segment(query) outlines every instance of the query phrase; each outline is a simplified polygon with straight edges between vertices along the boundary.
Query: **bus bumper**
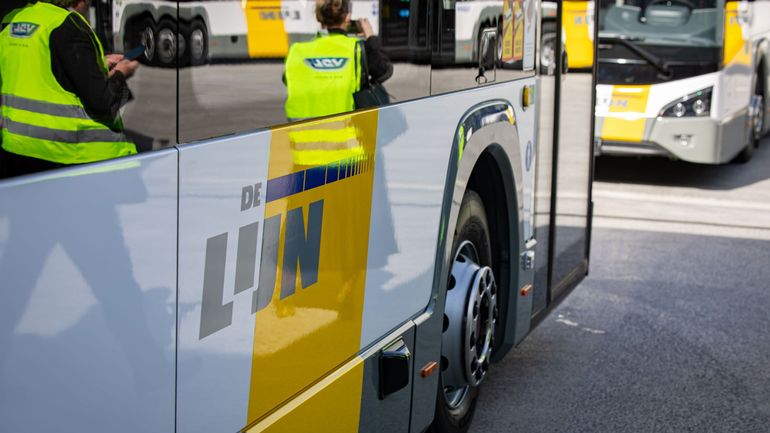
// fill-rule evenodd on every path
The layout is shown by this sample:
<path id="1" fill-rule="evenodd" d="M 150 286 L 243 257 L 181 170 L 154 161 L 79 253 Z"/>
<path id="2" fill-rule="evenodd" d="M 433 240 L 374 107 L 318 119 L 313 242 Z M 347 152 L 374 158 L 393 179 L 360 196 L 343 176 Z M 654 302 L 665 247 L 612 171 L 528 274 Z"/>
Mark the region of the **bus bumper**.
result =
<path id="1" fill-rule="evenodd" d="M 647 119 L 643 140 L 636 142 L 606 140 L 599 136 L 595 141 L 595 155 L 642 156 L 665 156 L 689 162 L 707 164 L 720 164 L 730 161 L 745 145 L 745 139 L 736 139 L 744 136 L 739 130 L 745 127 L 745 117 L 740 116 L 732 121 L 722 124 L 709 117 L 666 118 L 662 117 Z M 734 137 L 726 141 L 727 137 Z"/>

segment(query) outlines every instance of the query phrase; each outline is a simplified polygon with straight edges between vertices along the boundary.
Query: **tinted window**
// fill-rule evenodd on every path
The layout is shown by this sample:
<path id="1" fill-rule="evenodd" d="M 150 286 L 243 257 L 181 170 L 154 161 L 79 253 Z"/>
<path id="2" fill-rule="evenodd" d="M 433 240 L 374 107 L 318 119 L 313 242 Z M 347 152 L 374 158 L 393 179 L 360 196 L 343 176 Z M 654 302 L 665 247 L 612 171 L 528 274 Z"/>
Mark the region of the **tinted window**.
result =
<path id="1" fill-rule="evenodd" d="M 431 90 L 434 94 L 463 89 L 514 79 L 533 74 L 535 51 L 537 5 L 535 0 L 474 0 L 464 1 L 444 0 L 437 3 L 436 23 L 437 33 L 433 51 L 432 61 L 433 65 Z"/>
<path id="2" fill-rule="evenodd" d="M 4 176 L 24 174 L 74 164 L 105 160 L 176 145 L 176 79 L 175 62 L 165 65 L 147 57 L 157 46 L 158 32 L 163 30 L 162 16 L 176 16 L 176 1 L 155 2 L 152 10 L 144 7 L 144 14 L 134 14 L 137 4 L 130 2 L 96 1 L 80 14 L 70 14 L 57 28 L 37 27 L 34 31 L 49 35 L 46 55 L 51 59 L 40 61 L 47 66 L 31 71 L 29 56 L 41 52 L 32 34 L 13 50 L 7 49 L 0 57 L 3 63 L 3 82 L 4 156 L 1 162 Z M 45 3 L 11 11 L 13 6 L 23 6 L 18 2 L 13 2 L 0 10 L 8 24 L 2 35 L 6 41 L 16 41 L 19 26 L 14 30 L 17 15 L 24 14 L 24 21 L 35 22 L 39 13 L 31 7 L 47 7 L 50 13 L 67 13 L 64 9 Z M 55 88 L 43 95 L 39 93 L 51 76 L 55 82 Z M 12 65 L 19 62 L 24 66 L 22 80 Z M 104 62 L 98 61 L 99 44 L 105 55 Z M 102 75 L 105 66 L 110 69 L 109 75 Z"/>
<path id="3" fill-rule="evenodd" d="M 180 74 L 180 141 L 184 142 L 255 130 L 296 120 L 353 110 L 356 105 L 351 102 L 353 91 L 334 89 L 335 85 L 323 85 L 323 78 L 337 74 L 354 74 L 360 78 L 365 72 L 353 66 L 363 63 L 350 37 L 362 33 L 363 26 L 355 22 L 365 19 L 369 21 L 373 40 L 366 43 L 367 70 L 372 77 L 383 80 L 384 91 L 380 92 L 380 105 L 426 96 L 429 91 L 429 79 L 426 1 L 406 2 L 387 0 L 352 0 L 352 22 L 344 29 L 332 30 L 328 36 L 316 18 L 315 2 L 295 0 L 275 1 L 235 1 L 180 3 L 181 35 L 190 41 L 190 49 L 182 58 Z M 340 51 L 325 51 L 330 48 L 308 45 L 316 39 L 320 31 L 325 38 L 333 37 L 348 47 Z M 293 109 L 288 105 L 290 88 L 292 95 Z M 350 82 L 366 84 L 364 80 L 354 79 Z"/>

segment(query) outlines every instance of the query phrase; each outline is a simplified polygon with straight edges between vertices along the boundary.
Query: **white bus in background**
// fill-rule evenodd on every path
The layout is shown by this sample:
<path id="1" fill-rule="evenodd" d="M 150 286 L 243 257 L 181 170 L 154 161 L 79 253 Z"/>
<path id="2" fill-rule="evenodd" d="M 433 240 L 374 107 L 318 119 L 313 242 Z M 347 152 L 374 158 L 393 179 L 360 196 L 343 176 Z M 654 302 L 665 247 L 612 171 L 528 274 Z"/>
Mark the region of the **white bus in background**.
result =
<path id="1" fill-rule="evenodd" d="M 176 1 L 160 0 L 119 0 L 114 3 L 114 11 L 110 14 L 112 39 L 117 52 L 126 51 L 139 45 L 146 47 L 143 61 L 148 64 L 166 67 L 174 67 L 178 51 L 181 65 L 200 65 L 212 60 L 235 60 L 269 58 L 283 58 L 292 42 L 310 39 L 321 29 L 315 18 L 315 0 L 207 0 L 198 1 L 180 0 L 177 19 Z M 353 19 L 368 18 L 376 34 L 378 27 L 379 2 L 370 0 L 353 0 Z"/>
<path id="2" fill-rule="evenodd" d="M 696 163 L 719 164 L 733 160 L 748 161 L 762 136 L 768 128 L 770 44 L 770 1 L 699 0 L 695 1 L 673 0 L 605 0 L 601 2 L 599 38 L 599 67 L 597 93 L 595 141 L 597 154 L 614 155 L 659 155 Z"/>

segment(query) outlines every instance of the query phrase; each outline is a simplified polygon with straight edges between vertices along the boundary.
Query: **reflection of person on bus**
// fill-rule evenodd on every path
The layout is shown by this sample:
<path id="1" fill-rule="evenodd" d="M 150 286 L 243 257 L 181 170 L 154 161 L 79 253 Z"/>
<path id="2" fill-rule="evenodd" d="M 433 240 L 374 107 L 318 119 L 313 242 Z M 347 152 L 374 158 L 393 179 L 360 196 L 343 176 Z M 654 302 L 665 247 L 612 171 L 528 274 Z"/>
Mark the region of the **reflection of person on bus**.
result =
<path id="1" fill-rule="evenodd" d="M 351 24 L 352 0 L 316 0 L 316 18 L 329 34 L 319 34 L 313 41 L 296 43 L 291 46 L 286 59 L 285 79 L 288 90 L 288 96 L 286 104 L 286 115 L 290 121 L 351 111 L 355 109 L 353 94 L 373 82 L 382 83 L 393 74 L 393 65 L 383 52 L 379 38 L 374 35 L 371 25 L 367 19 L 362 19 L 355 22 L 360 37 L 365 40 L 362 45 L 359 38 L 347 36 L 348 29 Z M 369 79 L 361 72 L 368 69 Z M 362 68 L 362 58 L 366 59 L 366 67 Z M 362 54 L 361 45 L 365 48 Z"/>
<path id="2" fill-rule="evenodd" d="M 88 13 L 90 0 L 42 0 L 10 12 L 3 19 L 0 34 L 0 86 L 2 94 L 2 153 L 0 157 L 1 176 L 14 176 L 69 165 L 104 160 L 136 153 L 136 146 L 124 135 L 119 110 L 131 97 L 125 81 L 132 76 L 138 67 L 138 62 L 124 59 L 122 55 L 104 55 L 102 45 L 84 16 Z"/>

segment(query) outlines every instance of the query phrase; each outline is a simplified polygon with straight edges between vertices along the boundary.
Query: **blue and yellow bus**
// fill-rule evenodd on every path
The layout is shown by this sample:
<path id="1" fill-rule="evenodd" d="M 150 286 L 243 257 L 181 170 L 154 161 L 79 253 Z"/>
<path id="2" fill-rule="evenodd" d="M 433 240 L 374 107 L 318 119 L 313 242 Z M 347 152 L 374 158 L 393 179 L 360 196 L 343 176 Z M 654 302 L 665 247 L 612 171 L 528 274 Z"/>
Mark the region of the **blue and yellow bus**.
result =
<path id="1" fill-rule="evenodd" d="M 565 298 L 589 271 L 594 71 L 539 76 L 539 2 L 527 0 L 496 7 L 516 12 L 483 31 L 478 64 L 458 57 L 455 21 L 443 19 L 462 12 L 469 1 L 420 1 L 406 14 L 376 18 L 380 31 L 401 32 L 426 50 L 419 57 L 394 58 L 394 75 L 384 84 L 392 99 L 389 104 L 291 123 L 284 115 L 285 91 L 282 61 L 202 62 L 176 59 L 166 65 L 147 61 L 128 82 L 132 95 L 121 112 L 127 133 L 141 151 L 136 155 L 0 180 L 0 432 L 134 432 L 462 432 L 468 429 L 488 372 Z M 333 147 L 338 133 L 359 151 L 356 155 L 298 163 L 297 137 L 313 137 L 316 148 Z M 96 30 L 118 50 L 137 32 L 95 13 Z M 182 16 L 187 2 L 166 2 L 172 13 Z M 128 0 L 108 0 L 111 10 L 127 10 Z M 187 30 L 167 25 L 171 42 Z"/>

